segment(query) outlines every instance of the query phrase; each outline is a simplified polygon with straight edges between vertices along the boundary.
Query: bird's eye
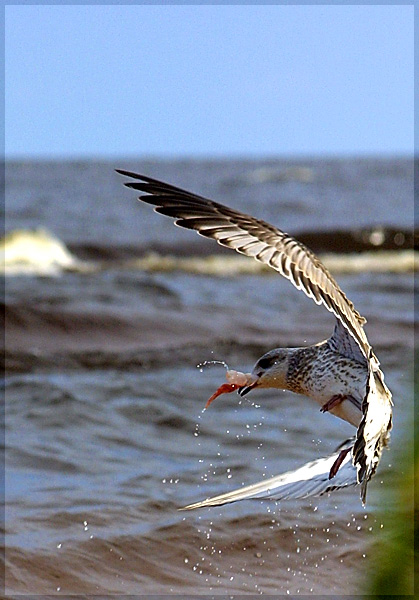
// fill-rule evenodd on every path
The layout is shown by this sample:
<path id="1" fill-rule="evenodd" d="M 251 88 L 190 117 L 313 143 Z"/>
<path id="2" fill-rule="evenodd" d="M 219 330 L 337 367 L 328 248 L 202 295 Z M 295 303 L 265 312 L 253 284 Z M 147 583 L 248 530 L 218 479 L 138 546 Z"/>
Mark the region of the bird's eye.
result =
<path id="1" fill-rule="evenodd" d="M 262 358 L 258 361 L 257 366 L 262 369 L 266 369 L 270 367 L 275 361 L 275 358 L 271 357 L 266 357 Z"/>

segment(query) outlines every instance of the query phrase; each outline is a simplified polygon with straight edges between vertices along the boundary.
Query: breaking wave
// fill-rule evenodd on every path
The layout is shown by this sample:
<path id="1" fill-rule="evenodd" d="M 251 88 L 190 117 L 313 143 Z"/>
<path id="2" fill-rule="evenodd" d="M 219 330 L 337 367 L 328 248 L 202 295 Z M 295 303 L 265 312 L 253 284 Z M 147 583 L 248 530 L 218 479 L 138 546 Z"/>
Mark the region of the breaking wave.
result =
<path id="1" fill-rule="evenodd" d="M 6 275 L 24 275 L 57 276 L 67 271 L 88 273 L 117 268 L 153 272 L 183 272 L 221 277 L 226 276 L 253 275 L 274 273 L 271 268 L 242 256 L 229 253 L 218 252 L 216 246 L 212 255 L 197 255 L 193 243 L 185 247 L 169 248 L 158 251 L 146 251 L 138 248 L 124 249 L 117 247 L 104 249 L 99 247 L 79 248 L 81 257 L 77 256 L 77 246 L 71 252 L 63 242 L 46 229 L 40 228 L 33 230 L 15 230 L 8 233 L 1 242 L 2 265 Z M 327 268 L 334 273 L 386 272 L 391 273 L 413 272 L 419 270 L 419 252 L 404 246 L 400 249 L 383 250 L 377 243 L 379 233 L 370 234 L 372 246 L 376 245 L 378 249 L 345 253 L 339 252 L 320 252 L 319 256 Z M 381 239 L 385 239 L 385 234 L 381 232 Z M 399 232 L 399 240 L 405 235 Z"/>

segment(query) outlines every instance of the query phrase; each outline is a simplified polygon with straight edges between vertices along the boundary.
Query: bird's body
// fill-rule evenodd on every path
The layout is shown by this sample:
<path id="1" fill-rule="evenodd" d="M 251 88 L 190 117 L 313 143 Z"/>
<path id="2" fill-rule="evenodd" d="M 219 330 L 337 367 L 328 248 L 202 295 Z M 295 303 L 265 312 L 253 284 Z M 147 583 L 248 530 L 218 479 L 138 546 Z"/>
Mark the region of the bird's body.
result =
<path id="1" fill-rule="evenodd" d="M 302 244 L 287 234 L 265 222 L 210 200 L 157 180 L 130 172 L 118 170 L 118 172 L 136 180 L 124 185 L 146 193 L 138 199 L 156 206 L 155 211 L 174 218 L 177 225 L 195 230 L 201 235 L 215 239 L 218 243 L 261 261 L 279 272 L 318 304 L 323 304 L 336 318 L 335 330 L 330 338 L 313 346 L 301 348 L 277 348 L 268 352 L 257 361 L 246 385 L 223 385 L 210 400 L 223 393 L 237 389 L 242 396 L 255 388 L 279 388 L 302 394 L 316 401 L 324 412 L 329 412 L 357 427 L 356 440 L 330 457 L 314 460 L 296 471 L 188 506 L 192 508 L 221 504 L 247 498 L 269 497 L 278 499 L 324 493 L 333 489 L 361 483 L 361 500 L 365 501 L 367 483 L 375 472 L 384 446 L 388 443 L 392 420 L 392 407 L 391 394 L 385 384 L 378 360 L 369 343 L 364 330 L 365 321 L 318 258 Z"/>
<path id="2" fill-rule="evenodd" d="M 357 427 L 358 427 L 362 417 L 362 400 L 365 393 L 367 374 L 367 369 L 365 365 L 344 356 L 334 351 L 328 341 L 312 346 L 301 348 L 290 349 L 289 355 L 285 389 L 308 397 L 314 400 L 323 408 L 333 398 L 340 397 L 343 399 L 327 411 Z"/>

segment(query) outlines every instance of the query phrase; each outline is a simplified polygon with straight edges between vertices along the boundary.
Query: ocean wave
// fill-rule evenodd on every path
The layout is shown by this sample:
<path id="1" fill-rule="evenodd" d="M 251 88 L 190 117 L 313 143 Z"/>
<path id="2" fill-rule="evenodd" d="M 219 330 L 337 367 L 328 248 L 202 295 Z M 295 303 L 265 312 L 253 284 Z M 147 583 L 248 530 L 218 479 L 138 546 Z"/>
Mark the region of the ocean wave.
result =
<path id="1" fill-rule="evenodd" d="M 234 594 L 294 594 L 357 593 L 360 578 L 364 578 L 367 565 L 363 566 L 361 558 L 373 541 L 361 513 L 349 514 L 344 520 L 337 517 L 328 519 L 308 505 L 300 509 L 259 508 L 260 513 L 224 516 L 216 511 L 187 519 L 176 514 L 176 504 L 145 501 L 137 508 L 110 509 L 75 511 L 63 511 L 58 517 L 66 526 L 65 532 L 49 528 L 48 533 L 55 541 L 45 548 L 24 549 L 8 544 L 8 593 L 67 594 L 145 594 L 168 599 L 174 594 L 191 600 L 198 597 L 212 598 Z M 145 532 L 141 530 L 145 521 L 158 514 L 160 522 Z M 368 522 L 369 527 L 379 528 L 379 523 L 373 516 Z M 116 519 L 122 531 L 116 532 L 114 526 Z M 338 569 L 340 574 L 339 581 L 333 576 Z"/>
<path id="2" fill-rule="evenodd" d="M 179 271 L 212 276 L 225 276 L 274 274 L 274 272 L 270 267 L 242 256 L 215 256 L 192 258 L 185 258 L 151 252 L 147 256 L 127 262 L 130 267 L 149 272 L 172 272 Z M 348 273 L 379 272 L 398 273 L 413 272 L 419 270 L 419 253 L 412 250 L 368 252 L 360 254 L 339 255 L 335 254 L 323 254 L 318 256 L 327 268 L 333 273 Z"/>
<path id="3" fill-rule="evenodd" d="M 141 248 L 142 256 L 129 258 L 138 253 L 139 249 L 131 248 L 131 254 L 129 249 L 108 248 L 106 252 L 100 248 L 89 248 L 88 256 L 95 256 L 95 260 L 76 257 L 77 247 L 71 253 L 63 241 L 45 229 L 39 228 L 34 230 L 17 230 L 9 232 L 1 242 L 2 264 L 5 275 L 26 275 L 57 276 L 67 271 L 82 273 L 89 273 L 118 268 L 152 272 L 183 272 L 220 277 L 247 275 L 272 274 L 273 270 L 259 262 L 250 260 L 246 257 L 215 252 L 208 255 L 196 253 L 192 248 L 181 249 L 170 249 L 144 252 Z M 319 257 L 332 273 L 352 273 L 375 272 L 400 273 L 419 271 L 419 251 L 407 248 L 393 250 L 380 249 L 346 253 L 334 252 L 319 253 Z M 371 246 L 379 246 L 385 239 L 385 234 L 375 231 L 370 236 Z M 186 255 L 189 249 L 190 256 Z"/>
<path id="4" fill-rule="evenodd" d="M 88 264 L 80 261 L 74 256 L 70 252 L 62 241 L 44 228 L 39 228 L 32 230 L 18 229 L 10 232 L 0 241 L 2 267 L 6 275 L 33 275 L 56 276 L 67 270 L 82 270 L 87 268 Z"/>

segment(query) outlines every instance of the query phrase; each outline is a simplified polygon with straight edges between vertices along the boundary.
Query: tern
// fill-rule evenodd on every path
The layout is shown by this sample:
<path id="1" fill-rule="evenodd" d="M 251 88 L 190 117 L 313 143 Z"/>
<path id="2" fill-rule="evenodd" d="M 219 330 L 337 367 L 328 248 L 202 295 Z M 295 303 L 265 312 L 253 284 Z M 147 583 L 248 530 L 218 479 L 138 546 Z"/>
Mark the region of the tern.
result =
<path id="1" fill-rule="evenodd" d="M 279 388 L 302 394 L 319 403 L 323 412 L 329 412 L 353 425 L 357 430 L 354 438 L 344 443 L 330 456 L 314 460 L 296 470 L 183 507 L 191 509 L 224 504 L 248 498 L 267 498 L 277 500 L 319 495 L 341 488 L 359 484 L 362 504 L 366 501 L 367 484 L 375 473 L 384 447 L 388 445 L 392 423 L 392 399 L 377 358 L 364 331 L 365 318 L 358 312 L 320 260 L 308 248 L 291 236 L 264 221 L 245 214 L 211 200 L 147 176 L 116 168 L 118 173 L 131 179 L 124 186 L 143 193 L 138 199 L 154 206 L 156 212 L 174 218 L 176 225 L 196 232 L 242 254 L 252 257 L 277 271 L 319 305 L 323 305 L 337 318 L 332 336 L 312 346 L 297 348 L 276 348 L 263 355 L 256 363 L 251 373 L 243 379 L 244 374 L 238 374 L 241 384 L 223 384 L 206 405 L 220 394 L 237 389 L 242 396 L 257 388 Z"/>

